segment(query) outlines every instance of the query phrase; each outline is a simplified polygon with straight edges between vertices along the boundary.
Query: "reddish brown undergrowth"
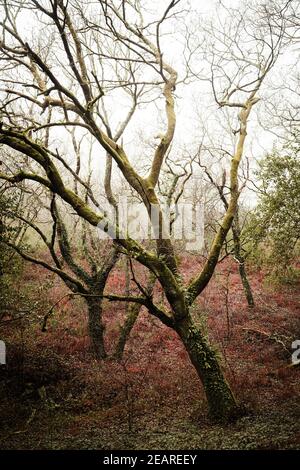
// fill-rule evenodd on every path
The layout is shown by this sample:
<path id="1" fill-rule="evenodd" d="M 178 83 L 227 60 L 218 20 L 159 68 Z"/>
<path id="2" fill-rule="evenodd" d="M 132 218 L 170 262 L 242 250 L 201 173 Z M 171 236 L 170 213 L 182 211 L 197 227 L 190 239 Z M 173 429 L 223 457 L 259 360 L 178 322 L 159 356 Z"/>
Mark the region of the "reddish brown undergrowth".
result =
<path id="1" fill-rule="evenodd" d="M 43 294 L 45 303 L 36 312 L 19 320 L 2 325 L 0 338 L 6 340 L 8 362 L 1 370 L 0 393 L 6 398 L 2 400 L 3 418 L 10 419 L 12 429 L 18 429 L 28 416 L 27 406 L 37 410 L 52 409 L 51 413 L 64 412 L 80 421 L 80 427 L 66 424 L 67 432 L 78 434 L 87 426 L 92 423 L 104 428 L 111 426 L 124 426 L 131 432 L 143 428 L 146 422 L 155 421 L 156 426 L 179 418 L 205 423 L 205 398 L 196 374 L 176 334 L 142 310 L 126 346 L 123 360 L 119 363 L 110 359 L 99 363 L 90 355 L 85 304 L 82 299 L 65 297 L 57 306 L 49 319 L 46 332 L 41 331 L 42 317 L 57 300 L 62 298 L 67 291 L 61 282 L 36 266 L 27 267 L 23 275 L 23 286 L 34 287 L 36 283 L 48 285 Z M 300 397 L 299 367 L 291 367 L 291 341 L 300 338 L 300 297 L 299 286 L 267 286 L 262 272 L 250 272 L 250 279 L 256 302 L 255 309 L 248 309 L 244 296 L 236 264 L 227 260 L 219 266 L 211 283 L 204 292 L 194 309 L 194 313 L 220 352 L 227 377 L 239 400 L 243 402 L 251 412 L 279 407 L 286 402 Z M 118 337 L 119 326 L 124 319 L 125 304 L 105 301 L 104 311 L 107 350 L 112 354 Z M 107 288 L 109 292 L 124 292 L 124 276 L 119 267 L 111 276 Z M 193 256 L 184 258 L 181 263 L 186 279 L 191 278 L 199 268 L 200 260 Z M 155 295 L 160 296 L 159 287 Z"/>

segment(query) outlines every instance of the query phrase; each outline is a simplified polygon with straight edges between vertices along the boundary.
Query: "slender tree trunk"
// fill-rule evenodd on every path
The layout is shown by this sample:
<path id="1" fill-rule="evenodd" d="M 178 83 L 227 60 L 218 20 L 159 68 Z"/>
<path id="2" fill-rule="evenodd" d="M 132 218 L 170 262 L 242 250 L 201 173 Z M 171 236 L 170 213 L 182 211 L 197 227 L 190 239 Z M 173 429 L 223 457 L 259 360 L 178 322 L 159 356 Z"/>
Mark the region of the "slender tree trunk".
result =
<path id="1" fill-rule="evenodd" d="M 121 327 L 118 342 L 115 350 L 114 357 L 118 361 L 122 359 L 126 343 L 129 337 L 133 327 L 137 319 L 142 306 L 138 304 L 131 304 L 127 310 L 124 325 Z"/>
<path id="2" fill-rule="evenodd" d="M 255 304 L 251 286 L 248 279 L 247 273 L 245 267 L 245 257 L 242 255 L 240 239 L 241 235 L 241 231 L 239 221 L 239 215 L 237 211 L 232 227 L 233 238 L 234 244 L 234 249 L 235 257 L 239 264 L 239 272 L 244 290 L 248 305 L 251 308 L 253 308 Z"/>
<path id="3" fill-rule="evenodd" d="M 141 309 L 141 305 L 128 302 L 126 304 L 125 320 L 123 325 L 120 329 L 120 333 L 117 345 L 115 350 L 114 357 L 118 361 L 122 359 L 126 343 L 128 339 L 132 329 L 138 317 L 139 313 Z M 130 261 L 127 256 L 125 267 L 125 296 L 130 296 Z"/>
<path id="4" fill-rule="evenodd" d="M 239 260 L 239 271 L 243 286 L 248 305 L 251 308 L 255 307 L 253 306 L 255 305 L 251 287 L 248 279 L 245 267 L 245 262 L 240 262 Z"/>
<path id="5" fill-rule="evenodd" d="M 114 357 L 117 360 L 121 360 L 123 355 L 126 343 L 128 339 L 138 317 L 141 309 L 143 305 L 131 303 L 127 303 L 126 308 L 126 315 L 125 320 L 123 325 L 120 329 L 120 334 L 118 342 L 115 350 Z M 147 284 L 145 289 L 150 297 L 153 292 L 153 290 L 156 280 L 155 276 L 149 273 Z M 129 266 L 127 263 L 126 278 L 126 284 L 125 295 L 130 296 L 130 285 Z"/>
<path id="6" fill-rule="evenodd" d="M 102 322 L 102 299 L 98 298 L 97 299 L 87 300 L 88 310 L 88 327 L 91 344 L 91 348 L 94 355 L 97 359 L 106 359 L 106 354 L 104 342 L 104 332 L 105 328 Z"/>
<path id="7" fill-rule="evenodd" d="M 213 420 L 223 422 L 228 422 L 237 418 L 240 413 L 240 409 L 232 392 L 224 376 L 220 366 L 216 352 L 194 322 L 189 315 L 176 327 L 178 333 L 184 344 L 192 363 L 196 369 L 204 388 L 208 403 L 210 416 Z"/>

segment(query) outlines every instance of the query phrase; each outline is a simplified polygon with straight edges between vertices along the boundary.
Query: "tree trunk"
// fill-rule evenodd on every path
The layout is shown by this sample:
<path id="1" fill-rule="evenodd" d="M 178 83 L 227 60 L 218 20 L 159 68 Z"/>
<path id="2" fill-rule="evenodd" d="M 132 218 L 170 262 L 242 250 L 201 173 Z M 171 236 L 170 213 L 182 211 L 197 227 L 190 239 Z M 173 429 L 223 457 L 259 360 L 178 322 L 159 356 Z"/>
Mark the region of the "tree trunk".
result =
<path id="1" fill-rule="evenodd" d="M 94 355 L 97 359 L 106 359 L 106 354 L 104 342 L 104 332 L 105 328 L 102 322 L 102 299 L 97 298 L 92 300 L 87 300 L 88 310 L 88 328 L 91 344 L 91 348 Z"/>
<path id="2" fill-rule="evenodd" d="M 249 282 L 245 268 L 245 266 L 244 262 L 240 262 L 239 265 L 239 271 L 243 286 L 248 305 L 251 308 L 255 307 L 253 306 L 255 305 L 251 287 Z"/>
<path id="3" fill-rule="evenodd" d="M 134 326 L 137 319 L 142 306 L 138 304 L 133 304 L 129 306 L 126 316 L 124 324 L 120 330 L 120 333 L 117 345 L 115 350 L 114 357 L 118 361 L 122 359 L 126 343 Z"/>
<path id="4" fill-rule="evenodd" d="M 176 328 L 178 333 L 184 344 L 192 363 L 196 369 L 204 388 L 208 403 L 210 416 L 213 420 L 221 422 L 228 422 L 237 418 L 240 413 L 240 409 L 232 392 L 224 376 L 220 366 L 216 352 L 200 330 L 195 324 L 191 317 L 187 316 Z"/>
<path id="5" fill-rule="evenodd" d="M 120 334 L 118 342 L 115 350 L 114 357 L 117 361 L 122 359 L 126 343 L 129 337 L 137 319 L 139 315 L 142 305 L 138 304 L 133 304 L 128 303 L 126 307 L 126 315 L 125 320 L 123 325 L 120 329 Z M 156 281 L 156 277 L 151 274 L 149 274 L 147 285 L 145 289 L 150 297 L 152 295 L 154 286 Z M 129 266 L 127 263 L 126 278 L 126 284 L 125 295 L 130 296 L 130 285 Z"/>
<path id="6" fill-rule="evenodd" d="M 234 250 L 235 256 L 239 264 L 239 272 L 244 290 L 248 305 L 251 309 L 255 306 L 254 298 L 252 292 L 251 286 L 249 282 L 245 267 L 245 258 L 242 254 L 241 244 L 240 240 L 241 234 L 241 230 L 239 222 L 239 214 L 237 210 L 235 217 L 232 227 L 233 238 L 234 244 Z"/>

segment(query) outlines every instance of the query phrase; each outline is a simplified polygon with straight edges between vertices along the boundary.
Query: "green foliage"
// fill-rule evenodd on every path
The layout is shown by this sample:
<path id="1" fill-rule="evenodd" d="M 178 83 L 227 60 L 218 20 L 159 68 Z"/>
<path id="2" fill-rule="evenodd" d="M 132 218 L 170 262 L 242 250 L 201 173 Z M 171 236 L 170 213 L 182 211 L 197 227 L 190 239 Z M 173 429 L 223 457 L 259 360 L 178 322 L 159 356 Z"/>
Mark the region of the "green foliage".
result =
<path id="1" fill-rule="evenodd" d="M 295 144 L 285 145 L 281 150 L 275 149 L 260 162 L 257 174 L 261 183 L 262 190 L 259 197 L 259 203 L 248 228 L 251 233 L 253 248 L 253 255 L 262 263 L 266 263 L 271 269 L 272 276 L 280 280 L 294 280 L 298 275 L 291 263 L 299 253 L 300 225 L 300 146 Z"/>
<path id="2" fill-rule="evenodd" d="M 17 304 L 17 301 L 20 297 L 18 282 L 22 269 L 23 264 L 21 259 L 12 248 L 7 245 L 7 243 L 16 238 L 20 229 L 20 227 L 12 223 L 12 218 L 7 215 L 17 208 L 17 204 L 16 197 L 2 193 L 0 196 L 0 296 L 1 300 L 0 305 L 0 320 L 6 316 L 11 316 L 15 309 Z"/>

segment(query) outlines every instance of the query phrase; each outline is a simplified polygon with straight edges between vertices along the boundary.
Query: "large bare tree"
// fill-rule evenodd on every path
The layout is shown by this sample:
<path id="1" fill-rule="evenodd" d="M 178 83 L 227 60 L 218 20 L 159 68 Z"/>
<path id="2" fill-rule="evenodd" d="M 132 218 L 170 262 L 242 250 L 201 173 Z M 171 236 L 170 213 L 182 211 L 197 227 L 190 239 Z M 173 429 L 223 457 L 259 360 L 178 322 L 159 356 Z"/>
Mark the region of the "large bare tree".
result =
<path id="1" fill-rule="evenodd" d="M 152 250 L 122 233 L 118 226 L 114 244 L 118 249 L 147 268 L 161 284 L 166 300 L 159 303 L 140 285 L 141 294 L 135 296 L 104 293 L 108 299 L 143 304 L 149 312 L 178 333 L 204 386 L 211 415 L 214 419 L 227 420 L 237 415 L 239 407 L 222 371 L 217 353 L 201 329 L 193 312 L 196 300 L 211 280 L 223 245 L 236 213 L 239 195 L 238 172 L 245 146 L 249 117 L 259 99 L 258 95 L 284 44 L 285 13 L 293 2 L 284 0 L 276 21 L 269 14 L 269 3 L 256 2 L 250 14 L 244 4 L 232 11 L 220 2 L 216 23 L 197 24 L 186 36 L 186 49 L 180 50 L 181 41 L 175 42 L 177 33 L 184 30 L 182 21 L 190 13 L 187 2 L 175 0 L 155 4 L 158 12 L 153 12 L 153 2 L 100 0 L 92 3 L 82 0 L 12 1 L 2 3 L 1 76 L 3 102 L 0 143 L 26 156 L 32 166 L 23 165 L 17 172 L 2 173 L 0 177 L 8 182 L 31 181 L 44 187 L 66 203 L 83 219 L 93 226 L 101 225 L 106 232 L 115 232 L 112 223 L 90 197 L 84 199 L 70 187 L 61 166 L 64 148 L 57 149 L 57 140 L 70 127 L 80 127 L 88 131 L 97 146 L 97 165 L 101 166 L 107 154 L 109 163 L 107 173 L 111 172 L 111 160 L 115 162 L 121 175 L 140 198 L 150 216 L 154 206 L 158 214 L 159 225 L 156 229 L 156 249 Z M 168 232 L 157 190 L 166 155 L 174 139 L 176 124 L 176 94 L 190 81 L 201 83 L 204 75 L 211 85 L 217 111 L 229 112 L 234 123 L 235 144 L 232 159 L 228 161 L 229 191 L 225 213 L 209 250 L 207 260 L 194 278 L 184 283 L 173 244 Z M 164 129 L 159 136 L 152 155 L 149 150 L 129 143 L 135 136 L 132 128 L 120 142 L 120 134 L 129 122 L 138 125 L 140 118 L 145 120 L 144 132 L 153 131 L 156 112 L 164 114 Z M 180 77 L 175 66 L 181 55 L 188 60 Z M 25 18 L 34 30 L 34 35 L 21 26 Z M 146 161 L 146 173 L 140 170 L 138 160 Z M 171 46 L 174 51 L 174 59 L 168 60 Z M 113 193 L 108 195 L 109 203 L 114 204 Z M 50 134 L 45 145 L 45 131 Z M 165 109 L 160 109 L 162 97 Z M 169 38 L 172 31 L 174 43 Z"/>

